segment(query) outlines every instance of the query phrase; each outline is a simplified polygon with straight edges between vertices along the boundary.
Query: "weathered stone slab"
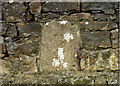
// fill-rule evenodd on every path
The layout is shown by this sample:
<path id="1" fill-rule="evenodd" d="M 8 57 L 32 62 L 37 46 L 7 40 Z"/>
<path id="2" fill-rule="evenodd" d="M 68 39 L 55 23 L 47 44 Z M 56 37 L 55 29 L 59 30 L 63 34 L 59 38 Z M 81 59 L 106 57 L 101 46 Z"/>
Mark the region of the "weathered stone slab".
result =
<path id="1" fill-rule="evenodd" d="M 79 29 L 77 25 L 71 25 L 71 23 L 67 21 L 53 21 L 46 23 L 42 31 L 41 45 L 40 56 L 41 57 L 40 61 L 40 65 L 39 65 L 42 71 L 47 71 L 45 72 L 59 70 L 63 69 L 64 70 L 68 69 L 72 69 L 72 65 L 74 64 L 74 56 L 75 50 L 79 45 L 79 41 L 80 37 L 79 39 L 80 34 L 79 33 Z"/>
<path id="2" fill-rule="evenodd" d="M 93 49 L 106 48 L 111 47 L 110 36 L 110 32 L 106 31 L 99 31 L 95 32 L 83 32 L 82 35 L 83 44 L 83 48 L 88 49 Z"/>
<path id="3" fill-rule="evenodd" d="M 102 22 L 90 21 L 91 22 L 87 21 L 86 22 L 82 22 L 78 23 L 78 24 L 81 29 L 82 30 L 86 30 L 86 29 L 95 31 L 96 30 L 109 30 L 113 29 L 118 28 L 117 24 L 112 22 L 105 22 L 107 21 Z"/>
<path id="4" fill-rule="evenodd" d="M 78 2 L 48 2 L 42 5 L 42 10 L 45 12 L 63 12 L 67 11 L 68 12 L 76 10 L 76 11 L 80 11 L 80 3 Z"/>
<path id="5" fill-rule="evenodd" d="M 22 15 L 25 11 L 25 7 L 21 1 L 21 3 L 19 2 L 7 3 L 9 2 L 3 2 L 3 6 L 2 4 L 3 9 L 2 12 L 3 16 L 3 20 L 6 22 L 18 22 L 22 21 L 21 16 L 22 18 Z"/>
<path id="6" fill-rule="evenodd" d="M 115 13 L 114 9 L 118 8 L 118 3 L 116 2 L 90 2 L 92 3 L 87 2 L 83 2 L 82 5 L 82 10 L 84 11 L 88 11 L 92 10 L 93 11 L 98 11 L 96 10 L 100 11 L 98 10 L 103 11 L 107 14 L 114 14 Z"/>
<path id="7" fill-rule="evenodd" d="M 112 48 L 118 48 L 118 40 L 119 42 L 118 37 L 119 39 L 118 34 L 118 29 L 114 30 L 111 31 L 112 35 L 111 37 L 112 43 Z"/>

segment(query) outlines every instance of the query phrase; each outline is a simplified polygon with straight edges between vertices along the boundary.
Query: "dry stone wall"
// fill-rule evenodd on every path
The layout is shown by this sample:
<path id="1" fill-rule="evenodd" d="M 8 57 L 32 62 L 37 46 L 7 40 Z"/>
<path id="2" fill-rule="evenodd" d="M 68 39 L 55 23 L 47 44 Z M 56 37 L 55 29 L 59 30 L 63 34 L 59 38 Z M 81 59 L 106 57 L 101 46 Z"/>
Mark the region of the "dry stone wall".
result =
<path id="1" fill-rule="evenodd" d="M 90 2 L 92 3 L 84 2 L 26 2 L 12 2 L 14 3 L 6 2 L 0 2 L 0 12 L 1 10 L 0 17 L 0 69 L 3 71 L 0 71 L 0 79 L 4 84 L 13 83 L 24 83 L 28 84 L 33 83 L 62 84 L 60 83 L 81 84 L 87 84 L 85 83 L 92 84 L 118 84 L 118 74 L 119 48 L 118 50 L 119 44 L 119 25 L 118 27 L 119 21 L 119 9 L 118 2 Z M 77 52 L 84 58 L 77 59 Z M 82 70 L 78 71 L 79 66 L 79 62 Z M 74 51 L 79 48 L 78 52 Z M 101 81 L 100 77 L 104 78 Z"/>

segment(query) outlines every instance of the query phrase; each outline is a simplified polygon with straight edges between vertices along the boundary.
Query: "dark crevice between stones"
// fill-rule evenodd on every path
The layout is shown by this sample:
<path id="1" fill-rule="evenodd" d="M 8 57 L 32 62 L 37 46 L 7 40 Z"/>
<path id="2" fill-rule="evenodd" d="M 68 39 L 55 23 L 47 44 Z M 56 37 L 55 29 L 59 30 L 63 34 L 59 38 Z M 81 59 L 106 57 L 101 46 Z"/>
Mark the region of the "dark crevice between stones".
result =
<path id="1" fill-rule="evenodd" d="M 112 41 L 112 33 L 110 31 L 109 40 L 110 38 L 111 48 L 113 46 Z"/>
<path id="2" fill-rule="evenodd" d="M 91 10 L 85 11 L 82 10 L 81 12 L 88 13 L 92 13 L 92 11 Z"/>
<path id="3" fill-rule="evenodd" d="M 81 50 L 85 50 L 83 49 L 90 51 L 94 51 L 99 50 L 97 51 L 102 50 L 111 49 L 115 49 L 117 48 L 108 47 L 104 48 L 102 47 L 98 47 L 95 49 L 90 49 L 83 47 L 82 46 Z"/>
<path id="4" fill-rule="evenodd" d="M 24 15 L 26 15 L 25 18 L 26 18 L 24 22 L 29 22 L 27 23 L 34 21 L 35 19 L 35 14 L 32 14 L 30 10 L 30 6 L 28 5 L 32 2 L 24 2 L 23 5 L 25 6 L 26 10 L 26 12 L 25 11 L 26 14 Z M 33 17 L 31 18 L 28 20 L 27 16 L 28 18 L 28 14 L 29 12 L 30 17 L 31 16 Z M 27 12 L 28 11 L 28 13 L 26 13 Z"/>
<path id="5" fill-rule="evenodd" d="M 119 25 L 120 23 L 119 22 L 120 18 L 119 14 L 120 14 L 119 10 L 120 9 L 116 10 L 115 11 L 117 17 L 117 21 L 115 18 L 116 21 L 114 22 L 117 23 L 119 29 Z"/>
<path id="6" fill-rule="evenodd" d="M 20 37 L 19 31 L 17 26 L 15 26 L 17 31 L 17 36 L 12 39 L 12 42 L 18 41 L 20 39 L 19 35 Z"/>
<path id="7" fill-rule="evenodd" d="M 82 10 L 82 2 L 80 2 L 80 12 L 84 12 Z"/>

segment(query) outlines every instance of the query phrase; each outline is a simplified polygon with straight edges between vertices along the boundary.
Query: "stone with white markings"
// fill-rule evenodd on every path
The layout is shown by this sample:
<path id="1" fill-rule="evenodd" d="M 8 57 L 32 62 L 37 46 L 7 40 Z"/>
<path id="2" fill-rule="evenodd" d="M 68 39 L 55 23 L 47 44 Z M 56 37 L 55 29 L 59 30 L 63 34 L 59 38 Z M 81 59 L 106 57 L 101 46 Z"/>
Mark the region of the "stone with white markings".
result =
<path id="1" fill-rule="evenodd" d="M 61 69 L 65 70 L 68 69 L 72 69 L 72 65 L 73 65 L 75 61 L 74 60 L 75 49 L 78 47 L 79 43 L 79 39 L 80 39 L 78 35 L 78 33 L 79 29 L 77 25 L 71 25 L 71 23 L 67 21 L 51 21 L 49 24 L 45 25 L 42 31 L 41 49 L 40 55 L 41 57 L 40 63 L 40 67 L 42 71 L 48 71 L 49 68 L 49 71 L 53 71 Z"/>

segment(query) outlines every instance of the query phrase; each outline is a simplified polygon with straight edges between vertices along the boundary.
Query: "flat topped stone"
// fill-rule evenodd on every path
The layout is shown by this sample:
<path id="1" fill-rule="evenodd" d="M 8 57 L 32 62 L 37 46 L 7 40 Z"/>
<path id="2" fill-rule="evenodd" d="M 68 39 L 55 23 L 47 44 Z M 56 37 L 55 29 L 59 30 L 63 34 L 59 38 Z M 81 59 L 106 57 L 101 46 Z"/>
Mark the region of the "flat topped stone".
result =
<path id="1" fill-rule="evenodd" d="M 75 49 L 78 47 L 79 43 L 79 29 L 77 25 L 71 25 L 71 23 L 67 21 L 52 21 L 50 22 L 45 24 L 45 25 L 42 31 L 41 48 L 40 57 L 41 55 L 40 63 L 40 67 L 42 70 L 43 71 L 53 71 L 62 69 L 64 70 L 68 69 L 72 69 L 72 65 L 74 64 L 74 59 Z"/>

